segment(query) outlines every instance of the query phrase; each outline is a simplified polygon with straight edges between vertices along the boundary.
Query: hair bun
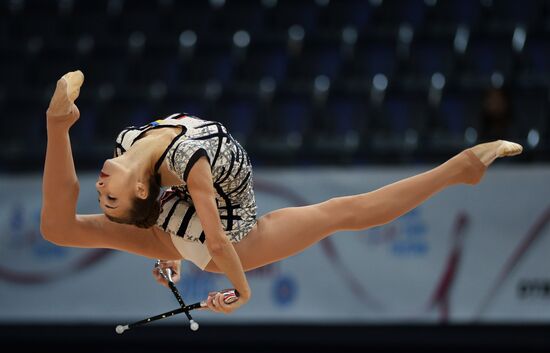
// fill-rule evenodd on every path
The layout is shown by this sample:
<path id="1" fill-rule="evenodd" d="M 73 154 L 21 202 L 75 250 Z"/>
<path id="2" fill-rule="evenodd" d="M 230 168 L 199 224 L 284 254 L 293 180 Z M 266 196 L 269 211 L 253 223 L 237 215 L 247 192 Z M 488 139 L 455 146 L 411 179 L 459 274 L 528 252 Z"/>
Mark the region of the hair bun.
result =
<path id="1" fill-rule="evenodd" d="M 134 223 L 137 227 L 142 228 L 149 228 L 155 225 L 158 218 L 160 214 L 161 206 L 160 208 L 160 203 L 157 199 L 155 202 L 151 204 L 151 207 L 148 214 L 147 214 L 145 218 L 139 220 Z"/>

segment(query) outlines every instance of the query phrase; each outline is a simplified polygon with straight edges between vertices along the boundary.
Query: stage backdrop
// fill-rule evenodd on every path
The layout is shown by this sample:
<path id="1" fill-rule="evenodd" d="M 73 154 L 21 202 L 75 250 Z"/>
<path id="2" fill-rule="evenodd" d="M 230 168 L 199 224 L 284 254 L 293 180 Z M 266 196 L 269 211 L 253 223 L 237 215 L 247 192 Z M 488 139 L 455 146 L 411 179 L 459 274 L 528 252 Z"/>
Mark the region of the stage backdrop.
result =
<path id="1" fill-rule="evenodd" d="M 201 312 L 195 313 L 196 321 L 300 323 L 388 323 L 449 321 L 453 323 L 490 322 L 550 322 L 550 168 L 546 166 L 509 166 L 496 164 L 478 187 L 456 186 L 437 195 L 424 204 L 390 224 L 360 232 L 339 233 L 298 255 L 247 274 L 254 294 L 250 303 L 230 316 Z M 44 241 L 39 232 L 41 189 L 41 175 L 0 177 L 0 322 L 57 322 L 124 323 L 176 308 L 177 304 L 169 290 L 156 284 L 151 274 L 153 260 L 110 250 L 62 248 Z M 257 170 L 255 186 L 260 215 L 278 208 L 319 202 L 334 196 L 367 192 L 391 182 L 426 170 L 428 166 L 415 168 L 301 169 Z M 230 284 L 221 276 L 202 272 L 190 263 L 184 263 L 183 281 L 178 285 L 188 303 L 203 299 L 209 291 L 225 288 Z M 79 213 L 99 213 L 94 186 L 96 175 L 82 174 Z M 172 322 L 184 320 L 183 315 L 165 321 Z"/>

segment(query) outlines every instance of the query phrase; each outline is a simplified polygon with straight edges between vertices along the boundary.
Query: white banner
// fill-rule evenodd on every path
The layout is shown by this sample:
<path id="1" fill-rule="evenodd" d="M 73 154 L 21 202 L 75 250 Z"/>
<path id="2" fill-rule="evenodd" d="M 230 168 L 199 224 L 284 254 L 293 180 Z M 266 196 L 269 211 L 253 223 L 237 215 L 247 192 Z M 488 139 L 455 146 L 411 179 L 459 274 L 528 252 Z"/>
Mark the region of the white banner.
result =
<path id="1" fill-rule="evenodd" d="M 550 322 L 550 316 L 550 210 L 550 168 L 531 166 L 497 166 L 491 168 L 479 186 L 456 186 L 442 192 L 406 215 L 387 225 L 364 231 L 336 234 L 298 255 L 247 274 L 254 294 L 247 306 L 229 316 L 195 312 L 197 321 L 250 322 L 381 323 L 404 322 L 477 322 Z M 104 249 L 78 249 L 58 247 L 43 240 L 39 232 L 41 177 L 35 176 L 0 177 L 0 322 L 104 322 L 122 323 L 140 319 L 176 308 L 177 304 L 170 291 L 156 284 L 151 274 L 152 260 Z M 397 180 L 423 171 L 427 168 L 377 168 L 347 169 L 266 169 L 256 171 L 255 186 L 260 214 L 283 207 L 315 203 L 336 196 L 367 192 Z M 185 264 L 182 282 L 178 285 L 187 303 L 203 299 L 209 291 L 228 287 L 228 282 L 223 276 L 200 272 L 193 264 Z M 81 175 L 80 213 L 100 212 L 94 187 L 95 175 Z M 185 320 L 183 315 L 165 321 Z"/>

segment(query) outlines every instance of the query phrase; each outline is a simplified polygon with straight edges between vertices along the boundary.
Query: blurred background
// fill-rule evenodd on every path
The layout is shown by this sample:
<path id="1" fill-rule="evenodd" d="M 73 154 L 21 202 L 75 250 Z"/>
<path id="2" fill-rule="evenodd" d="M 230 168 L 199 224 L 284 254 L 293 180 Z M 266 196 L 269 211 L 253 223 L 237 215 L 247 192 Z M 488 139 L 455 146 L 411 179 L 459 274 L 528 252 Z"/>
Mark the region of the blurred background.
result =
<path id="1" fill-rule="evenodd" d="M 0 0 L 0 280 L 0 337 L 7 343 L 86 351 L 145 351 L 174 349 L 247 351 L 364 351 L 445 350 L 549 351 L 550 305 L 550 231 L 546 225 L 550 217 L 550 1 L 544 0 L 81 0 Z M 103 249 L 89 250 L 61 248 L 43 241 L 39 229 L 41 178 L 46 143 L 45 112 L 58 77 L 77 68 L 83 71 L 86 79 L 77 103 L 82 117 L 71 130 L 74 157 L 81 183 L 79 213 L 100 213 L 92 185 L 104 160 L 112 156 L 116 134 L 126 126 L 141 125 L 180 111 L 223 123 L 248 151 L 256 170 L 256 191 L 260 214 L 279 208 L 319 202 L 334 196 L 365 192 L 427 169 L 474 144 L 504 137 L 523 144 L 523 155 L 498 162 L 478 187 L 453 187 L 389 225 L 365 231 L 332 237 L 298 256 L 248 274 L 255 295 L 249 305 L 230 317 L 196 313 L 197 321 L 205 323 L 198 333 L 190 333 L 184 318 L 175 318 L 116 337 L 113 327 L 177 307 L 170 293 L 156 284 L 149 273 L 154 261 Z M 222 277 L 200 272 L 189 263 L 179 286 L 190 303 L 227 284 Z"/>

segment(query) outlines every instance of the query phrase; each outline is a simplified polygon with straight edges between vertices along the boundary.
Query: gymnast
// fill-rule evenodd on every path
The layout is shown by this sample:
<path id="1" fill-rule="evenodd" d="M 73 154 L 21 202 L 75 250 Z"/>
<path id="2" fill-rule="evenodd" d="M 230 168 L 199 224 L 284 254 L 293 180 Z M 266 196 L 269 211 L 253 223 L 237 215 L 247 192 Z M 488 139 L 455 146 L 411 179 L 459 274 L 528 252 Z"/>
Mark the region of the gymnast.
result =
<path id="1" fill-rule="evenodd" d="M 208 309 L 215 312 L 230 313 L 250 301 L 251 291 L 244 272 L 284 259 L 298 253 L 335 232 L 349 230 L 361 230 L 385 224 L 408 212 L 445 188 L 459 184 L 475 185 L 481 180 L 487 168 L 496 158 L 517 155 L 523 151 L 519 144 L 501 140 L 476 145 L 459 153 L 435 168 L 367 193 L 333 198 L 314 205 L 279 209 L 257 218 L 253 188 L 251 163 L 245 151 L 220 123 L 203 120 L 184 114 L 175 114 L 140 127 L 130 127 L 123 130 L 116 139 L 114 157 L 105 161 L 96 183 L 99 205 L 104 214 L 82 215 L 76 213 L 79 185 L 72 156 L 69 130 L 81 116 L 75 103 L 84 80 L 83 72 L 73 71 L 59 79 L 47 111 L 47 146 L 43 179 L 43 198 L 40 226 L 44 239 L 61 246 L 116 249 L 155 259 L 162 259 L 163 268 L 171 268 L 176 282 L 180 277 L 181 260 L 189 260 L 205 271 L 225 274 L 239 295 L 239 300 L 226 304 L 220 292 L 211 292 L 206 300 Z M 153 273 L 159 283 L 167 285 L 155 268 Z"/>

